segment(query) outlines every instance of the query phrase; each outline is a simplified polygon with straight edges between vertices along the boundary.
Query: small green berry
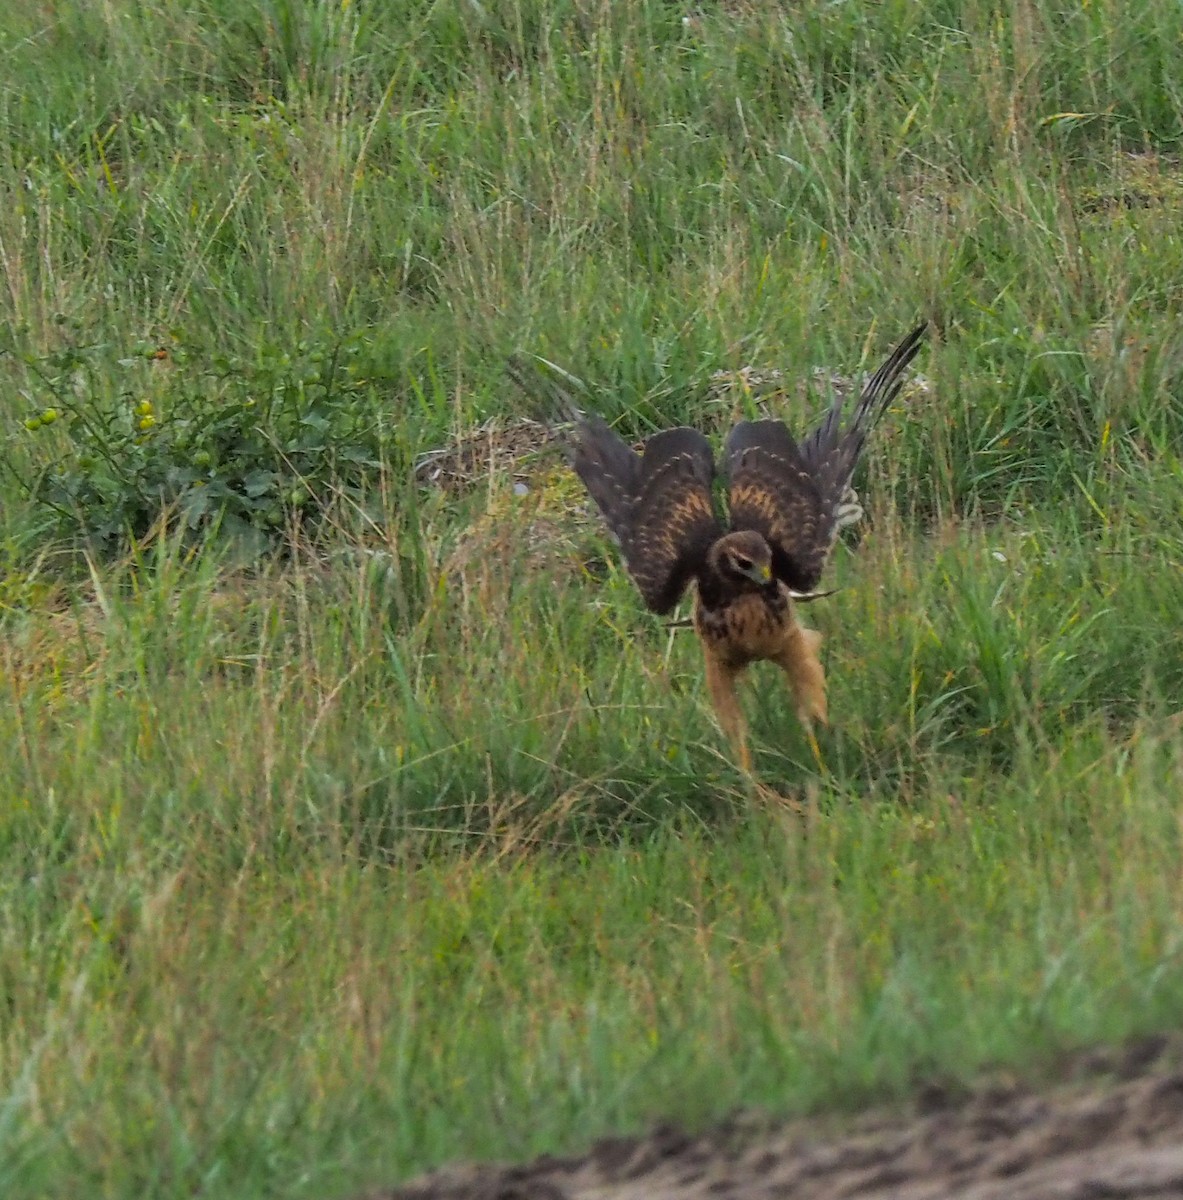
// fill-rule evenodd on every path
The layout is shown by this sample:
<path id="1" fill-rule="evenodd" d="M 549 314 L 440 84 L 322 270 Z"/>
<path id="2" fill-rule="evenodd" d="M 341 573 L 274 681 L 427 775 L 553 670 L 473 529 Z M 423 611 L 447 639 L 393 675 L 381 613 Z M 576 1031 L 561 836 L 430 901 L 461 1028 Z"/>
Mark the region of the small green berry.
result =
<path id="1" fill-rule="evenodd" d="M 139 418 L 138 426 L 141 431 L 149 431 L 156 423 L 155 417 L 149 414 Z"/>
<path id="2" fill-rule="evenodd" d="M 144 416 L 148 416 L 152 414 L 152 405 L 150 401 L 145 399 L 140 402 L 136 407 L 137 414 Z"/>
<path id="3" fill-rule="evenodd" d="M 202 470 L 208 469 L 212 463 L 212 455 L 207 449 L 198 449 L 193 456 L 193 464 L 197 469 Z"/>
<path id="4" fill-rule="evenodd" d="M 42 425 L 48 425 L 53 423 L 58 419 L 59 413 L 55 408 L 50 407 L 45 409 L 41 414 L 40 418 Z"/>
<path id="5" fill-rule="evenodd" d="M 27 418 L 24 422 L 24 426 L 28 431 L 33 432 L 37 431 L 42 426 L 42 418 L 38 416 Z"/>

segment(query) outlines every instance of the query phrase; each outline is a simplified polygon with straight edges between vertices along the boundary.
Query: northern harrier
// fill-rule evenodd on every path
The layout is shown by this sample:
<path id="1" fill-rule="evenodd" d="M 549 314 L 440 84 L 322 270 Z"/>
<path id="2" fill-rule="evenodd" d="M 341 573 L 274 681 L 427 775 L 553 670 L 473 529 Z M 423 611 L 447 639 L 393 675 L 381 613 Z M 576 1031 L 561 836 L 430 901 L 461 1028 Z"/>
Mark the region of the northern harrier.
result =
<path id="1" fill-rule="evenodd" d="M 918 351 L 926 326 L 922 324 L 910 333 L 866 383 L 848 428 L 840 430 L 842 399 L 838 396 L 820 426 L 798 443 L 779 419 L 737 423 L 725 442 L 722 465 L 728 488 L 729 527 L 723 526 L 713 504 L 714 459 L 708 440 L 693 428 L 681 427 L 651 435 L 638 455 L 598 416 L 579 417 L 572 463 L 622 549 L 626 565 L 648 608 L 661 615 L 671 612 L 692 580 L 696 585 L 693 625 L 705 649 L 707 686 L 721 726 L 737 752 L 742 770 L 751 773 L 745 723 L 734 684 L 751 662 L 770 659 L 785 671 L 802 725 L 812 735 L 812 721 L 827 722 L 825 676 L 818 655 L 822 635 L 798 623 L 793 601 L 813 598 L 839 528 L 855 465 L 870 428 L 899 392 L 903 373 Z"/>

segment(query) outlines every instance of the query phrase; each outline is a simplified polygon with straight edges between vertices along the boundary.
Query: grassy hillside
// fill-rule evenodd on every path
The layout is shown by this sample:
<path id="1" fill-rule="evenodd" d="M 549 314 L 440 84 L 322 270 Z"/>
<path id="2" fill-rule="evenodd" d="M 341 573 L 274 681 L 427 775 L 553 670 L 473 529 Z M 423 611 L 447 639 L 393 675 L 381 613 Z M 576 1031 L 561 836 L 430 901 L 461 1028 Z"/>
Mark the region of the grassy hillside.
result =
<path id="1" fill-rule="evenodd" d="M 1183 259 L 1183 9 L 1126 2 L 680 4 L 440 0 L 383 5 L 251 0 L 92 5 L 22 1 L 0 18 L 0 793 L 0 1193 L 7 1197 L 344 1196 L 457 1156 L 521 1156 L 666 1118 L 701 1122 L 751 1104 L 779 1113 L 853 1104 L 1001 1062 L 1032 1071 L 1064 1047 L 1177 1024 L 1183 1015 L 1178 784 L 1181 763 Z M 883 422 L 858 483 L 870 518 L 834 558 L 835 596 L 808 611 L 825 636 L 833 722 L 815 762 L 775 675 L 756 672 L 745 693 L 761 778 L 807 812 L 749 799 L 712 722 L 694 640 L 647 615 L 504 363 L 517 350 L 563 364 L 628 436 L 687 419 L 716 434 L 735 416 L 769 410 L 800 426 L 827 403 L 826 380 L 870 368 L 919 317 L 933 322 L 917 380 Z"/>

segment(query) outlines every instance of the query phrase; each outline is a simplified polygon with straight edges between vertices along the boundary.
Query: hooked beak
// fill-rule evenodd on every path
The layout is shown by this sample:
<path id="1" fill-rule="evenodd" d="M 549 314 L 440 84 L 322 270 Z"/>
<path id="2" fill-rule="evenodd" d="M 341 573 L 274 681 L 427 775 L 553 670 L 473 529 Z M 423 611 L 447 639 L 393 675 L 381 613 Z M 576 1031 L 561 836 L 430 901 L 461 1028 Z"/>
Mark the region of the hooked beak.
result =
<path id="1" fill-rule="evenodd" d="M 754 582 L 761 586 L 765 586 L 771 582 L 772 576 L 771 568 L 769 564 L 753 564 L 751 568 L 746 572 L 747 576 Z"/>

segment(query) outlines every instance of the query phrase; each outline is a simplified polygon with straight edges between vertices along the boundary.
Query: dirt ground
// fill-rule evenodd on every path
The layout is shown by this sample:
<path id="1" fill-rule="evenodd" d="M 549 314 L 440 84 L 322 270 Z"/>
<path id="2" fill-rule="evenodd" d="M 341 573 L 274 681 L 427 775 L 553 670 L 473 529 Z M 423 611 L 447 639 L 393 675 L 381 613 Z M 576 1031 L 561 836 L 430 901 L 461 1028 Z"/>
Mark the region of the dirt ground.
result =
<path id="1" fill-rule="evenodd" d="M 930 1085 L 903 1111 L 870 1113 L 848 1122 L 841 1133 L 834 1121 L 795 1122 L 775 1128 L 746 1117 L 694 1137 L 664 1127 L 642 1137 L 605 1139 L 579 1157 L 549 1157 L 516 1167 L 468 1166 L 446 1169 L 401 1188 L 371 1195 L 367 1200 L 755 1200 L 776 1197 L 786 1200 L 941 1200 L 952 1197 L 986 1200 L 1089 1200 L 1183 1196 L 1183 1043 L 1155 1038 L 1112 1052 L 1093 1054 L 1064 1065 L 1056 1085 L 1040 1092 L 998 1082 L 968 1095 Z"/>

